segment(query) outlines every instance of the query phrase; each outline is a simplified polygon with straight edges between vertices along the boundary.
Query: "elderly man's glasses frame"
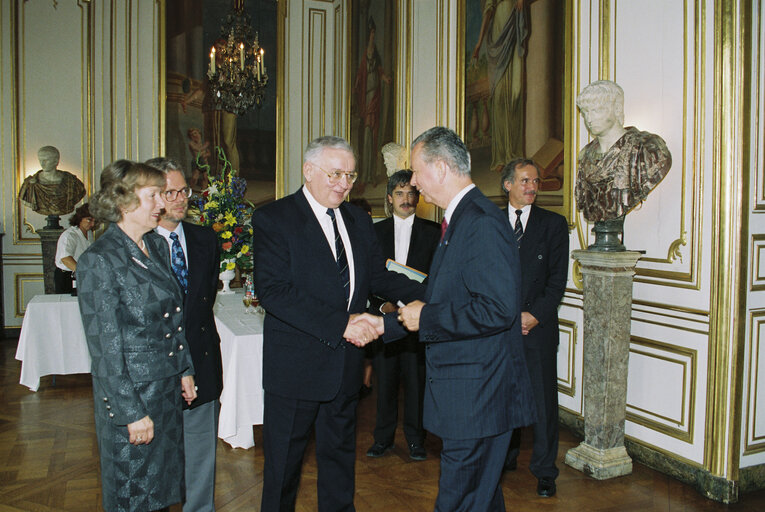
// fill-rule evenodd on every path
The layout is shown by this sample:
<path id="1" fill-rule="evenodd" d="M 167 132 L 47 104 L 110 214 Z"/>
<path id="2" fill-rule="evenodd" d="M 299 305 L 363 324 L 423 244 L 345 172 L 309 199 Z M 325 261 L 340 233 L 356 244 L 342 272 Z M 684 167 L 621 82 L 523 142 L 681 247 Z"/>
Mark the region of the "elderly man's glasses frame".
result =
<path id="1" fill-rule="evenodd" d="M 337 184 L 341 179 L 345 178 L 350 184 L 354 184 L 358 177 L 358 173 L 354 171 L 348 172 L 337 169 L 335 169 L 328 171 L 317 165 L 312 163 L 312 165 L 320 170 L 327 175 L 331 184 Z"/>

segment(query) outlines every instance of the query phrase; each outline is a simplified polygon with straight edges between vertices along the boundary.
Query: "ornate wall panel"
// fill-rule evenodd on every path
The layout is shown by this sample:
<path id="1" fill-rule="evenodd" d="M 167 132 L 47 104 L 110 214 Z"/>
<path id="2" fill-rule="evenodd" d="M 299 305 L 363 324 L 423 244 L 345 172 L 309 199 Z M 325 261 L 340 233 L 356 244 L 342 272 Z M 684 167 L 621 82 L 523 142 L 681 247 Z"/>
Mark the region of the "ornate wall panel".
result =
<path id="1" fill-rule="evenodd" d="M 558 392 L 571 397 L 575 395 L 577 382 L 575 370 L 575 357 L 578 334 L 577 323 L 567 320 L 559 320 L 559 341 L 557 363 L 558 370 L 557 374 L 558 386 Z"/>
<path id="2" fill-rule="evenodd" d="M 745 394 L 748 398 L 745 402 L 744 436 L 742 442 L 743 454 L 748 455 L 765 453 L 765 310 L 758 310 L 750 312 L 749 325 L 749 348 L 745 362 L 746 371 Z"/>

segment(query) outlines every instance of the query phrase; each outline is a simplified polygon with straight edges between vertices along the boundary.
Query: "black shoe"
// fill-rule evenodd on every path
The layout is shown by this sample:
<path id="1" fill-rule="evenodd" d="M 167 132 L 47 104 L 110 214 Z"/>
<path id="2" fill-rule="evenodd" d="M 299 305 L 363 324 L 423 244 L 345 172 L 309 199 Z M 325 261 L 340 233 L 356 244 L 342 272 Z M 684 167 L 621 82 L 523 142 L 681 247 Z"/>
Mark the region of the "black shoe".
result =
<path id="1" fill-rule="evenodd" d="M 376 442 L 367 450 L 366 455 L 369 457 L 377 458 L 383 456 L 393 448 L 393 443 L 387 444 L 383 444 Z"/>
<path id="2" fill-rule="evenodd" d="M 537 495 L 545 497 L 551 497 L 555 495 L 556 491 L 555 479 L 548 477 L 543 477 L 538 480 L 537 491 Z"/>
<path id="3" fill-rule="evenodd" d="M 515 471 L 517 468 L 517 460 L 518 459 L 510 461 L 506 461 L 503 467 L 503 471 Z"/>
<path id="4" fill-rule="evenodd" d="M 422 444 L 417 442 L 409 443 L 409 451 L 411 459 L 417 461 L 422 461 L 426 460 L 427 456 L 426 455 L 426 451 L 422 445 Z"/>

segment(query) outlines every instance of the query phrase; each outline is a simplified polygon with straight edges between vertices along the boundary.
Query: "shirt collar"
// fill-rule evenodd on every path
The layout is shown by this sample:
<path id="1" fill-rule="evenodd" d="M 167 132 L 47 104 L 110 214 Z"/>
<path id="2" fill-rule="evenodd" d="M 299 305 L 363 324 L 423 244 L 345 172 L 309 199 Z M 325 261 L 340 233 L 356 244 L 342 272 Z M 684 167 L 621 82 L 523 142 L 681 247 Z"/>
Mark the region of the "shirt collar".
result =
<path id="1" fill-rule="evenodd" d="M 322 220 L 327 214 L 328 207 L 323 206 L 314 198 L 310 192 L 307 187 L 303 186 L 302 189 L 310 207 L 317 219 Z"/>
<path id="2" fill-rule="evenodd" d="M 413 226 L 415 215 L 411 215 L 405 219 L 403 219 L 398 216 L 394 214 L 393 217 L 394 221 L 394 225 Z"/>
<path id="3" fill-rule="evenodd" d="M 447 223 L 449 223 L 454 211 L 461 200 L 466 194 L 476 186 L 474 183 L 471 183 L 455 195 L 448 205 L 444 217 Z"/>
<path id="4" fill-rule="evenodd" d="M 156 229 L 155 227 L 157 233 L 163 236 L 164 238 L 169 239 L 170 233 L 174 232 L 178 234 L 179 240 L 185 240 L 185 237 L 182 222 L 179 222 L 175 229 L 171 232 L 159 224 Z"/>

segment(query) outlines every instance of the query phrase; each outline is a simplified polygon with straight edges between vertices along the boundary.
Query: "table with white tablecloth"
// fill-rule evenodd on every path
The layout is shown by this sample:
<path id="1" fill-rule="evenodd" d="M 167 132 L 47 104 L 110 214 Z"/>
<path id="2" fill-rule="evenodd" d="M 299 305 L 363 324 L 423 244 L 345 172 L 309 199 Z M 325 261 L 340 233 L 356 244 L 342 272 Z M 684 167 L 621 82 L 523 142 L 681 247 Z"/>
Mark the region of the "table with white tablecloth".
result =
<path id="1" fill-rule="evenodd" d="M 254 446 L 252 426 L 263 423 L 262 357 L 263 339 L 263 313 L 245 314 L 241 291 L 230 295 L 218 295 L 215 307 L 215 319 L 221 342 L 224 387 L 222 392 L 218 436 L 235 447 L 248 448 Z M 65 295 L 37 295 L 28 303 L 20 334 L 16 358 L 22 362 L 20 383 L 35 391 L 39 388 L 40 376 L 85 373 L 90 373 L 91 363 L 76 297 Z"/>
<path id="2" fill-rule="evenodd" d="M 20 383 L 28 387 L 33 391 L 38 391 L 40 377 L 47 375 L 59 375 L 83 373 L 90 373 L 91 361 L 86 342 L 77 299 L 68 295 L 37 295 L 29 301 L 23 321 L 15 358 L 22 361 Z"/>
<path id="3" fill-rule="evenodd" d="M 215 317 L 217 329 L 221 339 L 221 352 L 223 364 L 223 389 L 220 400 L 221 404 L 219 421 L 218 436 L 235 448 L 249 448 L 254 446 L 253 425 L 263 424 L 262 356 L 263 352 L 263 321 L 264 317 L 263 313 L 244 314 L 243 293 L 239 292 L 230 295 L 219 295 L 215 307 Z"/>

